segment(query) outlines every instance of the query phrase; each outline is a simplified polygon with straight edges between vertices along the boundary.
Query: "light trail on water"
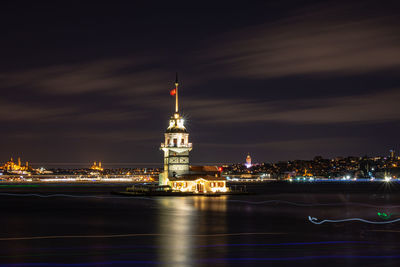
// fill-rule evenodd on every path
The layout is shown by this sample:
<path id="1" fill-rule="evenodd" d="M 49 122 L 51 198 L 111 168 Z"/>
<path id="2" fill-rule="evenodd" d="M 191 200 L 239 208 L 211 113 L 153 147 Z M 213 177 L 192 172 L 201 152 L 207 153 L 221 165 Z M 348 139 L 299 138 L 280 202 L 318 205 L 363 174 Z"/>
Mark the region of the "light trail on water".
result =
<path id="1" fill-rule="evenodd" d="M 160 236 L 183 237 L 213 237 L 234 236 L 257 235 L 283 235 L 288 233 L 268 232 L 260 232 L 256 233 L 229 233 L 207 234 L 200 234 L 186 235 L 164 234 L 155 233 L 141 234 L 122 234 L 100 235 L 57 235 L 39 236 L 17 237 L 6 237 L 0 238 L 0 241 L 10 241 L 27 240 L 50 239 L 65 239 L 88 238 L 112 238 L 135 237 L 143 237 Z"/>
<path id="2" fill-rule="evenodd" d="M 139 199 L 154 200 L 154 199 L 146 197 L 136 197 L 138 196 L 133 197 L 125 196 L 117 197 L 119 196 L 109 196 L 89 195 L 81 195 L 61 194 L 48 194 L 50 195 L 41 194 L 29 193 L 25 194 L 21 193 L 22 194 L 16 193 L 0 193 L 0 196 L 5 196 L 26 197 L 31 197 L 50 198 L 59 197 L 80 198 L 84 198 L 105 199 Z"/>
<path id="3" fill-rule="evenodd" d="M 285 204 L 304 207 L 308 207 L 329 206 L 360 206 L 376 208 L 381 208 L 382 206 L 369 204 L 354 202 L 346 202 L 324 203 L 310 203 L 294 202 L 282 200 L 269 200 L 256 202 L 252 201 L 234 200 L 227 200 L 227 202 L 234 202 L 250 204 L 256 205 L 267 204 Z M 394 205 L 396 206 L 391 205 L 393 206 L 384 206 L 386 208 L 400 208 L 400 205 Z"/>
<path id="4" fill-rule="evenodd" d="M 356 244 L 373 244 L 375 245 L 380 243 L 365 241 L 317 241 L 315 242 L 300 242 L 278 243 L 249 243 L 227 244 L 193 245 L 195 246 L 185 246 L 185 248 L 197 249 L 217 247 L 276 247 L 299 246 L 331 245 Z M 154 249 L 165 248 L 168 246 L 157 246 L 139 245 L 134 246 L 114 246 L 96 247 L 94 250 L 93 247 L 76 247 L 62 248 L 68 251 L 68 255 L 72 256 L 89 255 L 111 255 L 115 254 L 132 255 L 132 249 Z M 41 257 L 58 257 L 66 254 L 60 253 L 33 253 L 31 254 L 20 254 L 4 255 L 0 255 L 0 258 L 27 258 L 32 257 L 36 258 Z M 53 247 L 44 250 L 57 251 L 61 250 Z M 87 253 L 82 253 L 82 250 L 86 251 L 91 249 L 91 252 Z M 79 253 L 73 252 L 71 254 L 71 250 L 75 250 L 80 251 Z"/>
<path id="5" fill-rule="evenodd" d="M 394 223 L 400 221 L 400 218 L 394 220 L 386 221 L 371 221 L 360 218 L 353 218 L 341 219 L 333 220 L 327 219 L 320 221 L 318 221 L 318 219 L 314 217 L 308 216 L 308 219 L 311 223 L 319 225 L 325 223 L 337 223 L 344 222 L 357 221 L 372 224 L 377 224 L 377 225 Z"/>
<path id="6" fill-rule="evenodd" d="M 310 255 L 306 256 L 280 257 L 247 257 L 239 258 L 241 257 L 233 258 L 210 258 L 195 260 L 193 260 L 193 263 L 212 263 L 235 262 L 254 262 L 273 261 L 277 262 L 282 261 L 296 261 L 300 260 L 304 261 L 308 260 L 325 259 L 350 259 L 371 260 L 396 259 L 400 259 L 400 255 Z M 102 266 L 123 265 L 130 266 L 133 264 L 169 264 L 172 266 L 177 265 L 181 262 L 176 262 L 172 261 L 168 262 L 161 261 L 141 260 L 128 260 L 126 261 L 112 261 L 96 262 L 74 263 L 61 263 L 51 262 L 29 263 L 19 263 L 3 264 L 2 266 L 8 267 L 31 266 Z"/>
<path id="7" fill-rule="evenodd" d="M 346 202 L 324 203 L 312 203 L 294 202 L 283 200 L 278 200 L 254 201 L 237 200 L 229 199 L 223 200 L 227 202 L 250 204 L 252 205 L 273 204 L 284 204 L 305 207 L 331 206 L 360 206 L 376 208 L 380 208 L 384 207 L 389 209 L 394 208 L 400 208 L 400 205 L 382 206 L 362 203 L 354 202 Z M 0 193 L 0 196 L 30 197 L 50 198 L 57 197 L 83 198 L 104 199 L 142 199 L 151 200 L 155 201 L 157 198 L 146 197 L 134 196 L 112 196 L 90 195 L 83 195 L 61 194 L 50 194 L 48 195 L 44 194 L 26 193 L 28 194 L 18 193 Z"/>

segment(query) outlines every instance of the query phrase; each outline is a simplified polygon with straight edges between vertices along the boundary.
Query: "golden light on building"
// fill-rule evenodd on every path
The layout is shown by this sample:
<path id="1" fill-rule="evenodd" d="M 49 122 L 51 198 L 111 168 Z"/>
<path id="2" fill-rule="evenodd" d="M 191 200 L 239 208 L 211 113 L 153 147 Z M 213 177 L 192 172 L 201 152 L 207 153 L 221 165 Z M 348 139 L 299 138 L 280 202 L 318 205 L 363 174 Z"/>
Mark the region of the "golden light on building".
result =
<path id="1" fill-rule="evenodd" d="M 17 163 L 15 163 L 12 157 L 11 157 L 9 161 L 4 164 L 1 168 L 6 171 L 10 172 L 19 173 L 26 173 L 29 169 L 29 164 L 27 161 L 24 166 L 21 164 L 21 160 L 19 156 L 18 159 Z"/>
<path id="2" fill-rule="evenodd" d="M 314 175 L 312 173 L 308 172 L 307 168 L 306 170 L 305 168 L 303 176 L 306 177 L 311 177 Z"/>
<path id="3" fill-rule="evenodd" d="M 247 158 L 246 156 L 246 161 L 245 165 L 248 169 L 249 168 L 252 166 L 252 162 L 250 154 L 248 152 Z"/>
<path id="4" fill-rule="evenodd" d="M 102 163 L 100 161 L 97 166 L 97 164 L 96 160 L 90 168 L 91 170 L 102 171 L 105 169 L 102 167 Z"/>

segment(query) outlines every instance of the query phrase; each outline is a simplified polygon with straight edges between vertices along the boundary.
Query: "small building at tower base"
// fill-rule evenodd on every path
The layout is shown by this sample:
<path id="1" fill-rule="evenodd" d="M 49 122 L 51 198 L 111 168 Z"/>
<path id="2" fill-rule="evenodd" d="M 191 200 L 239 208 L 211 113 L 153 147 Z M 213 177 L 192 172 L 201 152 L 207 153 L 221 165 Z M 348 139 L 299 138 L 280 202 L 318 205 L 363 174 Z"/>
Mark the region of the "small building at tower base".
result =
<path id="1" fill-rule="evenodd" d="M 194 176 L 188 175 L 184 176 L 170 179 L 170 182 L 172 190 L 184 192 L 190 192 L 207 194 L 212 193 L 223 193 L 227 192 L 226 179 L 222 177 L 217 177 L 206 175 L 207 176 L 192 175 Z"/>

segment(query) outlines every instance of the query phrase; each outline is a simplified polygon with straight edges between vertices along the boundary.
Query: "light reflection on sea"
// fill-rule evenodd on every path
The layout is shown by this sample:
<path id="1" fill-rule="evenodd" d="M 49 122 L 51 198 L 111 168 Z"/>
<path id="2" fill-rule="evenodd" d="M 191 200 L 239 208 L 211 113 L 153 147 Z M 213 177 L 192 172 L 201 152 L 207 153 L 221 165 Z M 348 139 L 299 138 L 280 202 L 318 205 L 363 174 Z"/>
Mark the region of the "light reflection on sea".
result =
<path id="1" fill-rule="evenodd" d="M 160 261 L 163 266 L 169 266 L 172 264 L 175 266 L 189 266 L 193 261 L 194 256 L 193 253 L 197 243 L 196 238 L 200 232 L 227 233 L 225 217 L 226 211 L 226 196 L 211 199 L 199 196 L 191 198 L 184 197 L 178 198 L 158 198 L 156 201 L 160 207 L 158 227 L 159 225 L 159 233 L 162 234 L 158 239 Z M 205 216 L 199 216 L 199 211 L 203 212 L 214 211 L 218 212 L 222 215 L 215 224 L 209 225 Z M 224 241 L 224 237 L 220 236 L 219 241 Z M 203 238 L 207 245 L 207 238 Z"/>
<path id="2" fill-rule="evenodd" d="M 352 194 L 314 194 L 292 193 L 248 196 L 197 197 L 166 197 L 118 199 L 100 199 L 59 197 L 48 199 L 33 197 L 0 196 L 0 207 L 2 214 L 0 221 L 0 265 L 15 264 L 22 266 L 55 266 L 62 263 L 71 266 L 78 264 L 95 266 L 124 265 L 190 266 L 273 265 L 297 265 L 358 266 L 394 265 L 400 262 L 398 247 L 400 239 L 400 232 L 396 232 L 400 224 L 374 225 L 358 222 L 313 224 L 308 221 L 308 215 L 320 219 L 341 219 L 355 217 L 376 221 L 384 220 L 377 216 L 377 212 L 391 213 L 395 217 L 400 217 L 400 207 L 388 207 L 400 204 L 400 197 L 396 195 Z M 78 236 L 74 238 L 66 238 L 27 240 L 1 240 L 1 238 L 12 237 L 55 236 Z M 264 202 L 273 199 L 303 204 L 337 203 L 331 206 L 301 206 L 284 203 Z M 138 236 L 109 236 L 116 234 L 141 234 Z M 375 205 L 378 207 L 354 204 L 356 203 Z"/>

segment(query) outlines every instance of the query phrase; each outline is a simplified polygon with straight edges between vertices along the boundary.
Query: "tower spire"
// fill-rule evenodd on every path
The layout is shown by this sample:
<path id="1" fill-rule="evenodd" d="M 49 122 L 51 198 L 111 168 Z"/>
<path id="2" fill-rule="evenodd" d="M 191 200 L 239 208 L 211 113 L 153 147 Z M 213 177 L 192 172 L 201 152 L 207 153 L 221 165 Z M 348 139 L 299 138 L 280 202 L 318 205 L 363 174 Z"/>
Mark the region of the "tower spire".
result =
<path id="1" fill-rule="evenodd" d="M 178 84 L 179 86 L 178 79 L 178 74 L 176 71 L 176 77 L 175 86 L 176 94 L 175 93 L 176 98 L 175 111 L 177 114 L 179 110 L 178 106 L 179 108 L 178 103 Z"/>

